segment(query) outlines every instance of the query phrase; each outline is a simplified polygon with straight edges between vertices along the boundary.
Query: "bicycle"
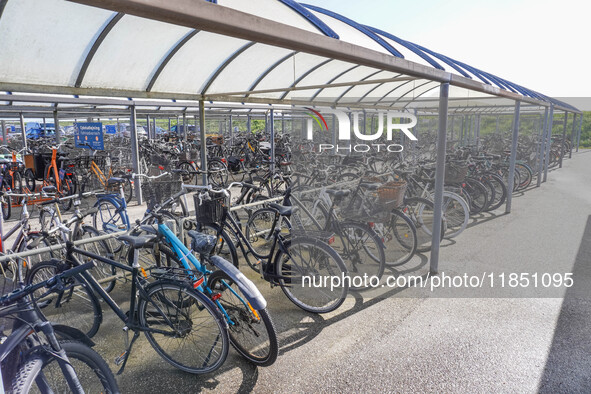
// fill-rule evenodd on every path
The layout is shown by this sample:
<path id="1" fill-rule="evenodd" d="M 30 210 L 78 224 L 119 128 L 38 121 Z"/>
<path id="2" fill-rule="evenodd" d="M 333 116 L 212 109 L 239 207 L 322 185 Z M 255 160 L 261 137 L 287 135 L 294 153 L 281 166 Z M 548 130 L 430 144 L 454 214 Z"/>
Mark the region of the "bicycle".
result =
<path id="1" fill-rule="evenodd" d="M 306 287 L 305 283 L 307 278 L 309 283 L 316 283 L 333 277 L 346 278 L 347 269 L 342 259 L 335 250 L 327 244 L 334 235 L 328 233 L 316 234 L 318 237 L 311 237 L 305 234 L 298 234 L 290 238 L 281 233 L 281 228 L 274 225 L 268 252 L 262 254 L 252 245 L 260 231 L 252 229 L 250 238 L 245 235 L 235 217 L 229 214 L 230 206 L 225 204 L 224 197 L 206 199 L 206 195 L 195 195 L 196 218 L 202 232 L 215 235 L 214 247 L 227 247 L 231 251 L 230 255 L 236 255 L 236 247 L 231 239 L 236 239 L 241 250 L 249 265 L 256 266 L 261 277 L 273 286 L 279 286 L 290 301 L 302 309 L 314 313 L 328 313 L 338 308 L 344 301 L 349 288 L 348 281 L 342 280 L 339 285 L 329 289 L 324 286 Z M 271 203 L 269 207 L 275 211 L 275 221 L 280 223 L 292 216 L 293 208 Z M 222 191 L 214 191 L 211 187 L 183 185 L 183 188 L 218 193 Z M 231 187 L 243 185 L 239 183 L 232 183 L 225 190 L 229 195 Z M 257 261 L 253 263 L 250 258 L 251 254 Z M 229 236 L 225 230 L 229 230 L 233 237 Z M 231 261 L 236 266 L 238 261 Z M 227 200 L 231 202 L 231 195 Z"/>
<path id="2" fill-rule="evenodd" d="M 56 186 L 58 196 L 70 196 L 76 193 L 77 179 L 72 172 L 70 176 L 66 176 L 66 171 L 58 166 L 57 161 L 59 148 L 64 144 L 60 144 L 57 146 L 51 146 L 52 153 L 50 163 L 46 168 L 43 182 L 43 186 Z M 64 210 L 68 210 L 71 206 L 72 200 L 64 200 L 62 207 Z"/>
<path id="3" fill-rule="evenodd" d="M 236 267 L 226 260 L 213 254 L 216 238 L 193 230 L 189 231 L 188 235 L 191 239 L 191 250 L 201 256 L 199 260 L 171 230 L 164 221 L 163 208 L 190 192 L 188 188 L 193 186 L 183 185 L 182 190 L 155 207 L 143 218 L 142 223 L 150 222 L 152 218 L 157 222 L 152 225 L 140 225 L 135 230 L 157 235 L 160 239 L 150 256 L 155 256 L 154 265 L 164 267 L 182 268 L 189 272 L 198 272 L 203 275 L 202 283 L 196 288 L 212 299 L 226 320 L 229 327 L 230 340 L 235 349 L 245 358 L 256 365 L 267 366 L 274 363 L 278 354 L 277 337 L 273 323 L 266 307 L 267 303 L 255 285 L 240 272 Z M 214 273 L 208 269 L 206 264 L 217 269 Z"/>
<path id="4" fill-rule="evenodd" d="M 168 363 L 183 371 L 196 374 L 210 373 L 220 367 L 227 357 L 229 339 L 226 321 L 210 298 L 195 289 L 203 283 L 203 277 L 197 272 L 181 269 L 158 267 L 144 269 L 139 263 L 139 250 L 158 240 L 156 235 L 142 236 L 120 235 L 116 238 L 130 246 L 129 260 L 127 265 L 76 247 L 73 242 L 66 242 L 65 261 L 51 261 L 38 264 L 29 271 L 27 283 L 37 283 L 46 277 L 82 265 L 76 256 L 81 255 L 113 266 L 131 276 L 130 307 L 128 312 L 123 311 L 89 272 L 83 272 L 73 277 L 74 281 L 51 297 L 36 297 L 36 307 L 47 315 L 50 320 L 56 315 L 63 314 L 69 325 L 78 328 L 87 325 L 85 320 L 92 320 L 92 327 L 80 330 L 90 337 L 96 334 L 102 321 L 101 307 L 97 295 L 107 304 L 125 325 L 123 329 L 126 334 L 126 350 L 115 360 L 117 365 L 121 365 L 118 374 L 123 372 L 134 343 L 142 331 L 156 352 Z M 83 303 L 92 304 L 91 313 L 83 311 Z M 130 329 L 134 333 L 130 342 L 128 336 Z"/>
<path id="5" fill-rule="evenodd" d="M 94 191 L 101 190 L 99 191 L 109 192 L 110 186 L 108 180 L 114 177 L 121 177 L 125 180 L 122 185 L 123 187 L 125 199 L 128 203 L 132 200 L 133 194 L 133 183 L 129 177 L 122 177 L 126 174 L 122 172 L 113 172 L 111 165 L 111 159 L 110 155 L 105 157 L 105 167 L 109 170 L 102 171 L 98 164 L 94 161 L 98 151 L 92 148 L 89 144 L 82 144 L 92 150 L 92 159 L 90 162 L 88 173 L 82 182 L 82 186 L 81 187 L 83 191 Z"/>
<path id="6" fill-rule="evenodd" d="M 10 388 L 4 384 L 0 385 L 6 392 L 27 393 L 31 391 L 88 393 L 93 392 L 120 393 L 117 383 L 107 364 L 91 347 L 93 343 L 85 338 L 84 334 L 72 328 L 49 324 L 39 310 L 31 306 L 30 296 L 36 291 L 45 288 L 50 290 L 47 292 L 58 291 L 72 277 L 92 267 L 93 263 L 88 263 L 64 272 L 45 281 L 16 290 L 0 298 L 0 317 L 4 318 L 13 317 L 15 326 L 9 335 L 0 332 L 0 360 L 2 372 L 0 378 L 1 382 L 12 381 Z"/>

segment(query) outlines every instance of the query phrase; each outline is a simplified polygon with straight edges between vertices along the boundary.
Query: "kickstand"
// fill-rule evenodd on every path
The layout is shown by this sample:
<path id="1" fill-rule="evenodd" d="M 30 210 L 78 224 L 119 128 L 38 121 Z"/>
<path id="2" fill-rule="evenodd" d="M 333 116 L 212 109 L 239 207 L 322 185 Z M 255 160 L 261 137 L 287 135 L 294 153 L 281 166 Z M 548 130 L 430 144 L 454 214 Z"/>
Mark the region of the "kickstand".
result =
<path id="1" fill-rule="evenodd" d="M 128 358 L 131 352 L 131 349 L 134 343 L 140 335 L 139 331 L 134 331 L 134 334 L 126 350 L 120 356 L 115 359 L 115 364 L 117 365 L 121 365 L 121 367 L 117 373 L 117 375 L 119 375 L 123 373 L 125 367 L 128 360 Z"/>

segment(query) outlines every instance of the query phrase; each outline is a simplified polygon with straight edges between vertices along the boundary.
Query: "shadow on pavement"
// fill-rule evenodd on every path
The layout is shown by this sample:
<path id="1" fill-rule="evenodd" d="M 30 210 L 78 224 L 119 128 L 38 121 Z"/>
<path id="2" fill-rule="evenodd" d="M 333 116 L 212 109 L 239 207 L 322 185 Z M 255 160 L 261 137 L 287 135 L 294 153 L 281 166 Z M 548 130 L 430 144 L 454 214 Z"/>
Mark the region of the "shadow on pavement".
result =
<path id="1" fill-rule="evenodd" d="M 591 393 L 591 253 L 591 216 L 589 216 L 573 269 L 573 286 L 567 290 L 556 326 L 553 339 L 539 387 L 539 393 L 577 392 Z"/>

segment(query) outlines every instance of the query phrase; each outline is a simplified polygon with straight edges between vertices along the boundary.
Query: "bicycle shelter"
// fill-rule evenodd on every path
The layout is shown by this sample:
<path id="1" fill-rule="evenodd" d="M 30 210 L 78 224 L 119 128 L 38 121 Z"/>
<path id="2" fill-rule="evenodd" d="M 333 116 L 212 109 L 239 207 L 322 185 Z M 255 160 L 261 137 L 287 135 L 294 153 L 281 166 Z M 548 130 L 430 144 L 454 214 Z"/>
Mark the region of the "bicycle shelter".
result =
<path id="1" fill-rule="evenodd" d="M 248 128 L 253 117 L 264 117 L 273 136 L 277 114 L 281 113 L 281 122 L 305 122 L 304 107 L 335 108 L 363 114 L 363 127 L 384 111 L 394 110 L 416 114 L 422 122 L 418 124 L 419 142 L 422 128 L 435 129 L 437 156 L 433 242 L 430 261 L 432 272 L 437 273 L 446 146 L 456 131 L 463 142 L 478 138 L 482 118 L 496 118 L 497 130 L 501 119 L 511 118 L 511 150 L 506 213 L 511 212 L 511 199 L 519 132 L 525 119 L 532 120 L 531 130 L 543 136 L 543 142 L 536 150 L 541 173 L 544 162 L 544 181 L 547 176 L 552 132 L 557 112 L 563 112 L 562 138 L 566 136 L 569 113 L 573 115 L 571 139 L 580 139 L 582 114 L 577 108 L 378 29 L 363 25 L 330 11 L 289 0 L 264 0 L 253 2 L 234 0 L 202 1 L 178 0 L 42 0 L 0 0 L 0 92 L 0 119 L 18 119 L 25 145 L 25 117 L 53 119 L 59 140 L 59 119 L 88 118 L 130 118 L 134 171 L 139 169 L 137 124 L 139 116 L 148 119 L 182 117 L 184 127 L 191 118 L 199 122 L 202 168 L 206 169 L 206 118 L 212 116 L 230 118 L 230 122 L 246 118 Z M 337 138 L 333 119 L 331 139 Z M 461 130 L 454 130 L 459 118 Z"/>

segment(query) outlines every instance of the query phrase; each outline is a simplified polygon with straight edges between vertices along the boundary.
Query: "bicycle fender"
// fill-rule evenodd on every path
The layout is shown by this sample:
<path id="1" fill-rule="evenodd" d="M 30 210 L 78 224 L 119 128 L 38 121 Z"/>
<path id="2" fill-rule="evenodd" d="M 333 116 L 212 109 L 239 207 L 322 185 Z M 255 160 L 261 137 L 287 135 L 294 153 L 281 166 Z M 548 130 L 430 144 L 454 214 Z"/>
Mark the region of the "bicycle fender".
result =
<path id="1" fill-rule="evenodd" d="M 232 264 L 226 260 L 218 256 L 213 256 L 210 260 L 215 266 L 225 272 L 239 287 L 251 305 L 256 310 L 261 310 L 266 308 L 267 304 L 266 300 L 251 280 L 250 280 Z"/>
<path id="2" fill-rule="evenodd" d="M 75 340 L 81 342 L 86 345 L 90 347 L 94 347 L 95 343 L 86 335 L 81 331 L 75 328 L 63 325 L 57 324 L 51 324 L 55 332 L 57 337 L 60 339 Z"/>

